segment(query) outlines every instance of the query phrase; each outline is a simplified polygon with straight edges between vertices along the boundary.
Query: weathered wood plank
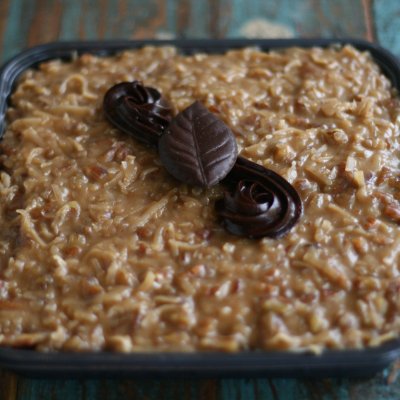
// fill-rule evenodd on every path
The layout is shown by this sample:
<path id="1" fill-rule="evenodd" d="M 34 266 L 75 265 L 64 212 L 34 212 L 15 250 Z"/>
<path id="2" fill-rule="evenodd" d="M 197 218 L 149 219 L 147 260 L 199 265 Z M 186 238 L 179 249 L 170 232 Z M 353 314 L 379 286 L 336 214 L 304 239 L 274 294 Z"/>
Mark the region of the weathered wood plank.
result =
<path id="1" fill-rule="evenodd" d="M 2 44 L 1 40 L 5 35 L 5 29 L 7 24 L 9 12 L 9 9 L 11 0 L 2 0 L 4 1 L 0 1 L 0 50 Z"/>
<path id="2" fill-rule="evenodd" d="M 32 21 L 36 6 L 34 2 L 26 2 L 23 0 L 10 0 L 9 5 L 8 12 L 4 27 L 4 31 L 1 43 L 2 43 L 2 47 L 1 52 L 6 58 L 17 53 L 27 46 L 27 42 L 29 35 L 29 31 Z"/>
<path id="3" fill-rule="evenodd" d="M 320 380 L 269 379 L 182 380 L 184 379 L 168 380 L 40 380 L 19 379 L 17 400 L 38 400 L 43 398 L 83 400 L 98 399 L 118 400 L 125 398 L 140 400 L 150 399 L 181 400 L 197 399 L 202 400 L 253 400 L 262 399 L 285 400 L 307 400 L 311 399 L 326 400 L 336 399 L 345 400 L 393 400 L 399 398 L 400 390 L 400 380 L 398 379 L 389 385 L 384 374 L 379 374 L 375 378 L 367 380 L 324 379 Z"/>
<path id="4" fill-rule="evenodd" d="M 1 58 L 5 60 L 26 47 L 59 39 L 68 40 L 74 39 L 166 37 L 217 38 L 242 36 L 251 33 L 262 37 L 287 36 L 344 36 L 367 37 L 368 30 L 362 5 L 369 0 L 320 0 L 310 0 L 299 2 L 291 0 L 248 0 L 244 2 L 240 0 L 210 0 L 206 1 L 184 0 L 98 0 L 71 0 L 1 0 L 0 5 L 3 16 L 0 17 L 4 24 L 0 28 Z M 388 14 L 380 14 L 381 18 L 393 18 Z"/>
<path id="5" fill-rule="evenodd" d="M 388 49 L 398 56 L 400 56 L 400 39 L 399 35 L 400 29 L 400 2 L 395 0 L 391 1 L 385 0 L 374 0 L 373 5 L 373 15 L 375 26 L 376 35 L 379 42 Z"/>
<path id="6" fill-rule="evenodd" d="M 66 40 L 79 39 L 80 37 L 79 33 L 80 27 L 79 23 L 82 17 L 82 2 L 73 2 L 69 3 L 63 2 L 63 9 L 61 21 L 61 27 L 58 39 L 55 34 L 53 37 L 54 40 L 61 39 Z"/>
<path id="7" fill-rule="evenodd" d="M 239 0 L 234 0 L 232 10 L 229 27 L 229 36 L 240 36 L 242 27 L 244 22 L 256 18 L 266 20 L 266 29 L 269 23 L 278 23 L 293 32 L 294 36 L 311 37 L 366 37 L 367 30 L 364 18 L 364 14 L 361 0 L 346 1 L 346 0 L 333 1 L 327 0 L 312 0 L 299 2 L 295 2 L 290 0 L 272 1 L 251 1 L 243 2 Z M 265 35 L 269 35 L 267 29 Z"/>
<path id="8" fill-rule="evenodd" d="M 370 41 L 376 41 L 376 37 L 373 18 L 372 3 L 373 0 L 362 0 L 363 9 L 364 13 L 364 17 L 366 29 L 366 39 Z"/>
<path id="9" fill-rule="evenodd" d="M 39 43 L 45 43 L 51 41 L 54 36 L 59 36 L 62 11 L 62 6 L 60 2 L 55 2 L 51 0 L 47 0 L 43 1 L 37 2 L 32 17 L 32 21 L 29 27 L 27 42 L 27 48 Z"/>
<path id="10" fill-rule="evenodd" d="M 130 2 L 127 7 L 132 16 L 129 23 L 126 27 L 126 33 L 124 37 L 141 38 L 152 38 L 156 37 L 158 33 L 166 31 L 166 27 L 168 23 L 168 18 L 173 19 L 169 22 L 173 25 L 171 29 L 176 29 L 175 25 L 177 21 L 176 16 L 177 8 L 173 7 L 173 12 L 168 13 L 168 1 L 160 2 L 156 0 L 149 0 L 146 7 L 142 9 L 139 7 L 133 8 Z"/>
<path id="11" fill-rule="evenodd" d="M 105 14 L 101 12 L 104 10 L 104 5 L 99 6 L 98 2 L 94 0 L 85 0 L 81 2 L 82 14 L 80 15 L 79 20 L 76 24 L 79 28 L 79 38 L 91 39 L 95 39 L 99 38 L 99 28 L 104 26 L 105 18 Z"/>
<path id="12" fill-rule="evenodd" d="M 4 60 L 28 46 L 59 39 L 67 39 L 171 37 L 204 37 L 213 38 L 236 37 L 251 33 L 266 37 L 279 35 L 306 36 L 348 36 L 372 38 L 375 30 L 380 42 L 400 55 L 400 42 L 397 38 L 400 27 L 400 3 L 396 0 L 331 0 L 306 0 L 299 2 L 292 0 L 210 0 L 206 1 L 192 0 L 39 0 L 0 0 L 0 60 Z M 321 380 L 317 381 L 252 379 L 246 380 L 175 380 L 171 381 L 139 380 L 34 380 L 19 378 L 7 373 L 0 373 L 0 399 L 13 400 L 17 398 L 22 400 L 55 399 L 119 399 L 124 398 L 143 399 L 174 399 L 237 400 L 270 399 L 279 400 L 312 399 L 386 400 L 399 398 L 400 378 L 394 379 L 392 384 L 387 385 L 384 373 L 371 380 Z M 372 18 L 368 19 L 371 6 L 373 11 Z"/>
<path id="13" fill-rule="evenodd" d="M 13 400 L 17 399 L 17 378 L 15 374 L 0 371 L 0 400 Z"/>

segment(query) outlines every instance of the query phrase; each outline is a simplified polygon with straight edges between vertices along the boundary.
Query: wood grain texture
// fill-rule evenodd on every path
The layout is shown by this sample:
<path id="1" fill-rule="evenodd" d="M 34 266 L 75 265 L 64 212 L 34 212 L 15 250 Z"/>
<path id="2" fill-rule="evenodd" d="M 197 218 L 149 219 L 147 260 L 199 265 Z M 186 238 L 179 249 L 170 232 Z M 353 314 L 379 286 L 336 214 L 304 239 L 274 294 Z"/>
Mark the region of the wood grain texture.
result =
<path id="1" fill-rule="evenodd" d="M 398 0 L 222 0 L 31 0 L 0 0 L 0 61 L 4 61 L 24 48 L 41 43 L 57 40 L 108 38 L 148 38 L 152 37 L 211 38 L 238 37 L 249 33 L 268 38 L 283 33 L 294 36 L 316 37 L 321 36 L 376 38 L 384 45 L 400 55 L 400 4 Z M 31 380 L 0 372 L 0 400 L 78 399 L 125 399 L 150 400 L 154 399 L 177 400 L 182 399 L 227 400 L 250 400 L 261 399 L 284 400 L 360 400 L 400 400 L 400 378 L 388 370 L 370 380 L 324 380 L 266 379 L 182 380 Z"/>
<path id="2" fill-rule="evenodd" d="M 8 389 L 9 396 L 3 399 L 34 400 L 42 399 L 83 400 L 99 399 L 116 400 L 124 399 L 147 400 L 153 399 L 162 400 L 187 400 L 191 399 L 208 400 L 255 400 L 260 399 L 283 400 L 329 400 L 333 399 L 344 400 L 398 400 L 400 392 L 400 381 L 398 380 L 389 386 L 383 373 L 373 379 L 367 380 L 349 380 L 333 379 L 311 380 L 281 379 L 243 379 L 205 380 L 136 380 L 39 380 L 19 379 L 17 392 L 14 384 L 14 389 Z"/>
<path id="3" fill-rule="evenodd" d="M 0 48 L 2 43 L 1 38 L 5 38 L 5 29 L 7 22 L 9 13 L 10 3 L 11 0 L 4 0 L 0 2 Z"/>
<path id="4" fill-rule="evenodd" d="M 295 2 L 290 0 L 272 1 L 255 1 L 243 2 L 240 0 L 233 0 L 232 14 L 229 35 L 234 36 L 240 33 L 240 27 L 244 20 L 256 18 L 263 18 L 269 21 L 277 22 L 291 28 L 295 36 L 310 37 L 366 37 L 366 26 L 363 13 L 362 0 L 356 0 L 350 1 L 312 0 Z"/>
<path id="5" fill-rule="evenodd" d="M 276 36 L 280 31 L 277 27 L 288 31 L 294 36 L 317 37 L 341 37 L 345 36 L 366 37 L 368 32 L 363 5 L 366 0 L 306 0 L 302 1 L 284 0 L 203 0 L 62 0 L 0 0 L 0 61 L 8 58 L 27 47 L 56 40 L 108 38 L 146 38 L 163 37 L 218 38 L 243 36 L 243 27 L 251 21 L 263 21 L 264 29 L 254 33 L 264 37 Z"/>
<path id="6" fill-rule="evenodd" d="M 18 380 L 17 376 L 11 373 L 0 371 L 0 400 L 13 400 L 17 398 L 17 388 Z"/>
<path id="7" fill-rule="evenodd" d="M 372 12 L 372 1 L 374 0 L 362 0 L 363 9 L 364 13 L 364 17 L 366 28 L 366 39 L 370 41 L 376 41 L 376 35 Z"/>

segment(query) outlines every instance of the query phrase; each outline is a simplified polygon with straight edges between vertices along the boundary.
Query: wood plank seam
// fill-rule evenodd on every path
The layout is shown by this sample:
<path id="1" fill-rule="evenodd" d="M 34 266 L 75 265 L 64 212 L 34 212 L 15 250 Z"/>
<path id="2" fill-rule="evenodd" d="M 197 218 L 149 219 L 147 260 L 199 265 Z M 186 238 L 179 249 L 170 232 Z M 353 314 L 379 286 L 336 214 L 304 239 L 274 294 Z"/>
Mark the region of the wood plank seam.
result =
<path id="1" fill-rule="evenodd" d="M 4 399 L 5 400 L 16 400 L 17 398 L 17 393 L 18 389 L 17 380 L 18 379 L 16 375 L 11 373 L 0 371 L 0 400 Z"/>
<path id="2" fill-rule="evenodd" d="M 362 4 L 364 13 L 364 16 L 366 28 L 366 36 L 367 40 L 372 41 L 376 41 L 376 33 L 372 15 L 372 1 L 374 0 L 362 0 Z"/>

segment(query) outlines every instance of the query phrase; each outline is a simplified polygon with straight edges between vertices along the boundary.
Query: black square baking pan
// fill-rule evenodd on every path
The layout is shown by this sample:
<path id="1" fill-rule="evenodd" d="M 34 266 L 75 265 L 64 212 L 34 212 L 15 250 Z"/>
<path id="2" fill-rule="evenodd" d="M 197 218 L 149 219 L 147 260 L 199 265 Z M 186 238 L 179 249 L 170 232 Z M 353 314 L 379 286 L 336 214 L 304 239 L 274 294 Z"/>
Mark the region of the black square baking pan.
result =
<path id="1" fill-rule="evenodd" d="M 387 342 L 377 347 L 358 350 L 327 350 L 319 355 L 304 353 L 277 351 L 250 351 L 235 353 L 200 352 L 194 353 L 137 353 L 127 354 L 108 352 L 40 352 L 35 350 L 0 347 L 0 367 L 31 377 L 100 377 L 118 378 L 127 376 L 148 378 L 171 377 L 315 377 L 365 377 L 374 375 L 400 356 L 400 339 Z M 43 61 L 58 59 L 67 61 L 78 54 L 88 53 L 104 56 L 112 55 L 122 50 L 138 48 L 148 45 L 171 45 L 177 47 L 184 55 L 199 52 L 218 53 L 248 46 L 256 46 L 265 51 L 296 46 L 307 48 L 315 46 L 325 47 L 337 44 L 350 44 L 362 51 L 369 51 L 383 72 L 391 81 L 394 87 L 400 91 L 400 63 L 390 52 L 375 44 L 356 39 L 233 39 L 231 40 L 176 40 L 160 41 L 154 40 L 134 41 L 126 40 L 58 42 L 38 46 L 22 52 L 6 63 L 0 70 L 0 137 L 4 134 L 6 122 L 5 117 L 9 97 L 21 73 L 30 68 L 34 68 Z"/>

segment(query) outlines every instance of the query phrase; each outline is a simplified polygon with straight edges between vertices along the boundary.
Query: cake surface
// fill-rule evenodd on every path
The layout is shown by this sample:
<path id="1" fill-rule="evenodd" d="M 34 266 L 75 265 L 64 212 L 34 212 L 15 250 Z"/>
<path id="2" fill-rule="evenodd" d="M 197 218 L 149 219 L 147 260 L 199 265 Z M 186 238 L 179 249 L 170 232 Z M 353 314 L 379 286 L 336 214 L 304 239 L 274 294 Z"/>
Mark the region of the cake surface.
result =
<path id="1" fill-rule="evenodd" d="M 105 58 L 85 54 L 68 63 L 53 60 L 23 74 L 12 96 L 7 129 L 1 145 L 0 198 L 0 344 L 48 350 L 183 351 L 234 351 L 259 349 L 320 351 L 327 348 L 360 348 L 377 345 L 400 335 L 400 185 L 399 152 L 400 104 L 395 90 L 368 54 L 347 46 L 340 48 L 289 49 L 267 53 L 252 49 L 234 50 L 222 55 L 183 56 L 171 47 L 148 47 Z M 115 83 L 137 80 L 156 88 L 167 98 L 176 113 L 198 100 L 233 129 L 241 155 L 282 175 L 299 191 L 305 210 L 298 224 L 284 238 L 251 240 L 226 233 L 217 218 L 213 203 L 222 196 L 223 186 L 217 185 L 207 189 L 180 184 L 165 171 L 156 152 L 113 128 L 105 119 L 102 109 L 103 94 Z"/>

